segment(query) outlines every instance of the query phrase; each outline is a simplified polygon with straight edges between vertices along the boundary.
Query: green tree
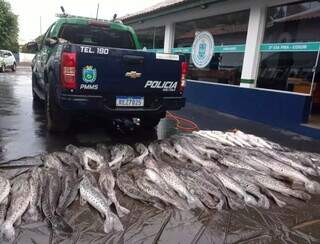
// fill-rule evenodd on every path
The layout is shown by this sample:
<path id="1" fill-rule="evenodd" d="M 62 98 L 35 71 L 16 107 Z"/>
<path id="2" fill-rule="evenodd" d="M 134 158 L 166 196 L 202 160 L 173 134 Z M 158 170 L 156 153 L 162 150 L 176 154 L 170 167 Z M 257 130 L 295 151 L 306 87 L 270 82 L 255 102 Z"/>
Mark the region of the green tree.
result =
<path id="1" fill-rule="evenodd" d="M 14 52 L 18 52 L 19 51 L 18 38 L 18 34 L 19 30 L 18 25 L 18 17 L 12 12 L 10 4 L 4 0 L 0 0 L 0 49 L 4 49 L 9 50 Z"/>

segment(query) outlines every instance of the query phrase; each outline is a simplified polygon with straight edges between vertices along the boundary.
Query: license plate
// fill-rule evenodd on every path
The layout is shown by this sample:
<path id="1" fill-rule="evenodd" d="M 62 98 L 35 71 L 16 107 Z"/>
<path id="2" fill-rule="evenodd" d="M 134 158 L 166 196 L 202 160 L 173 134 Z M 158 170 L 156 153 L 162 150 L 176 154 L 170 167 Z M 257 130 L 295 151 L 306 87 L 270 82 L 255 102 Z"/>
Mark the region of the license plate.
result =
<path id="1" fill-rule="evenodd" d="M 119 107 L 143 107 L 144 105 L 144 97 L 138 96 L 117 96 L 116 99 L 116 106 Z"/>

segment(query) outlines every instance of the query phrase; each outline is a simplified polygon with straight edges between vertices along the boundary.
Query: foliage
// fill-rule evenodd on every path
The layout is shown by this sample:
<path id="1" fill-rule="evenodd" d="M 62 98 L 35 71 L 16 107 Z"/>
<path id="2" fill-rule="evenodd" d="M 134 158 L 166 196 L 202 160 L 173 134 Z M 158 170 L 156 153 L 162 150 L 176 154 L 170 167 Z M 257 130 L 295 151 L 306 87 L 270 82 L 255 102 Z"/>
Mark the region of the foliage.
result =
<path id="1" fill-rule="evenodd" d="M 13 52 L 17 52 L 19 51 L 18 38 L 18 31 L 19 33 L 18 24 L 18 17 L 12 12 L 10 4 L 4 0 L 0 0 L 0 49 L 2 49 L 9 50 Z"/>

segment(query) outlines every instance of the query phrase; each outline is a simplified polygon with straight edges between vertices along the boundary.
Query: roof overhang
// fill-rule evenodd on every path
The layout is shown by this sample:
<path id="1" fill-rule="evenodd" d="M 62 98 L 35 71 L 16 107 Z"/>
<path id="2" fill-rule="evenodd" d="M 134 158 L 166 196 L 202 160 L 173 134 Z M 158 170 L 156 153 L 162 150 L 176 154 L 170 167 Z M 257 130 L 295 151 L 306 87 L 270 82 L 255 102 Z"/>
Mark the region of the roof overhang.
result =
<path id="1" fill-rule="evenodd" d="M 162 16 L 171 14 L 185 10 L 194 8 L 198 7 L 205 8 L 210 4 L 227 1 L 228 0 L 175 0 L 174 3 L 159 7 L 155 7 L 154 9 L 150 8 L 129 16 L 124 16 L 120 19 L 126 24 L 131 24 L 143 21 L 154 18 L 160 17 Z"/>

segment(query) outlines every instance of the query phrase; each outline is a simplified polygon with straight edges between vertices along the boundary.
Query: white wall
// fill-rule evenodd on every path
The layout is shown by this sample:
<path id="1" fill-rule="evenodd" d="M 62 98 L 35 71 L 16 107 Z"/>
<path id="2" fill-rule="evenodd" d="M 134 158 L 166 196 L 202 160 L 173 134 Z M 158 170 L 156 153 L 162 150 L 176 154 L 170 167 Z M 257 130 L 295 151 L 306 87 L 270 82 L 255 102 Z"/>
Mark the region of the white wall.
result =
<path id="1" fill-rule="evenodd" d="M 19 59 L 20 63 L 31 63 L 32 60 L 35 54 L 25 53 L 19 53 Z"/>

